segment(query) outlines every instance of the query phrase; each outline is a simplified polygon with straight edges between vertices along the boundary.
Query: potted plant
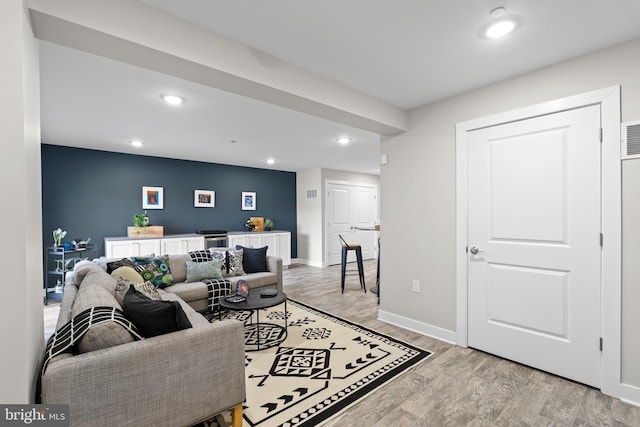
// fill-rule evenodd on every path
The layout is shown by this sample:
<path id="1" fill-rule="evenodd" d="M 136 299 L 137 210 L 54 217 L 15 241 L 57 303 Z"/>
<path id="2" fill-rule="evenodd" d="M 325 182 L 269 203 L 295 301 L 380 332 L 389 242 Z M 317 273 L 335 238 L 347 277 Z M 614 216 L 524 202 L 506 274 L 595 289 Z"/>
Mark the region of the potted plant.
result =
<path id="1" fill-rule="evenodd" d="M 133 224 L 134 226 L 140 228 L 149 226 L 148 221 L 148 216 L 145 214 L 135 214 L 133 217 Z"/>
<path id="2" fill-rule="evenodd" d="M 136 226 L 136 234 L 140 234 L 141 233 L 141 229 L 149 226 L 149 218 L 146 212 L 146 210 L 144 213 L 134 214 L 133 219 L 133 224 L 135 228 Z"/>
<path id="3" fill-rule="evenodd" d="M 264 226 L 264 230 L 267 231 L 271 231 L 273 226 L 273 221 L 270 219 L 268 217 L 265 221 Z"/>

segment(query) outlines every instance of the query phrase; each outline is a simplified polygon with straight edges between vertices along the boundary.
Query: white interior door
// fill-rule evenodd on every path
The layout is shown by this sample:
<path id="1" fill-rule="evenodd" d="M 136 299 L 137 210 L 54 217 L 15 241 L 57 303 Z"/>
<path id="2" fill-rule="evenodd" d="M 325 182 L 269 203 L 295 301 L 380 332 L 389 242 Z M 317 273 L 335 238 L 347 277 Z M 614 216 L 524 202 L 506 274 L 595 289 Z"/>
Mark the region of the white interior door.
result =
<path id="1" fill-rule="evenodd" d="M 368 229 L 374 229 L 377 216 L 377 188 L 373 186 L 339 183 L 327 183 L 326 214 L 326 220 L 327 226 L 326 233 L 327 265 L 341 264 L 341 243 L 338 235 L 342 235 L 349 244 L 360 244 L 362 248 L 363 259 L 373 259 L 376 255 L 376 244 L 377 232 L 360 230 L 357 228 Z M 355 254 L 350 250 L 348 262 L 355 261 Z"/>
<path id="2" fill-rule="evenodd" d="M 601 381 L 601 355 L 599 345 L 601 334 L 601 278 L 600 106 L 596 105 L 473 131 L 469 133 L 468 154 L 468 344 L 473 347 L 599 388 Z"/>

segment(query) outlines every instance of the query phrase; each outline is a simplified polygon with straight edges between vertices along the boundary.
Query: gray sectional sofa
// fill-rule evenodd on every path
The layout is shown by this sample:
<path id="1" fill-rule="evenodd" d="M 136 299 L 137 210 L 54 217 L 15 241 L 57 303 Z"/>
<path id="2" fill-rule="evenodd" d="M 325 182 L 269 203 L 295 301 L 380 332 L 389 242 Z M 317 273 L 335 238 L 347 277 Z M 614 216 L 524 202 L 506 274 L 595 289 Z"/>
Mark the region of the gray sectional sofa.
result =
<path id="1" fill-rule="evenodd" d="M 197 311 L 202 312 L 208 309 L 207 301 L 208 295 L 208 290 L 207 286 L 200 282 L 194 282 L 186 283 L 186 262 L 192 260 L 188 254 L 182 254 L 178 255 L 169 255 L 169 260 L 171 268 L 171 272 L 175 284 L 166 288 L 165 290 L 178 296 Z M 235 276 L 225 277 L 231 282 L 234 293 L 238 280 L 246 280 L 250 285 L 251 289 L 255 289 L 269 287 L 276 288 L 280 291 L 283 291 L 282 272 L 282 259 L 277 257 L 269 256 L 266 257 L 268 272 L 249 273 L 241 276 Z"/>
<path id="2" fill-rule="evenodd" d="M 245 397 L 244 354 L 244 332 L 242 323 L 234 320 L 226 320 L 210 323 L 198 312 L 208 310 L 208 287 L 202 282 L 186 283 L 186 262 L 190 260 L 190 255 L 170 255 L 171 273 L 176 283 L 163 290 L 158 290 L 161 300 L 178 302 L 193 327 L 137 341 L 126 328 L 115 322 L 107 322 L 92 326 L 75 346 L 76 352 L 57 355 L 50 360 L 42 377 L 41 396 L 43 404 L 64 403 L 70 405 L 71 426 L 129 426 L 152 425 L 190 426 L 229 409 L 233 409 L 235 427 L 242 424 L 242 403 Z M 94 307 L 109 307 L 122 308 L 116 297 L 116 280 L 105 270 L 107 259 L 80 262 L 68 276 L 57 326 L 58 330 L 80 313 Z M 252 288 L 273 287 L 282 290 L 282 262 L 280 258 L 268 257 L 268 272 L 255 273 L 227 278 L 235 285 L 239 279 L 247 280 Z"/>

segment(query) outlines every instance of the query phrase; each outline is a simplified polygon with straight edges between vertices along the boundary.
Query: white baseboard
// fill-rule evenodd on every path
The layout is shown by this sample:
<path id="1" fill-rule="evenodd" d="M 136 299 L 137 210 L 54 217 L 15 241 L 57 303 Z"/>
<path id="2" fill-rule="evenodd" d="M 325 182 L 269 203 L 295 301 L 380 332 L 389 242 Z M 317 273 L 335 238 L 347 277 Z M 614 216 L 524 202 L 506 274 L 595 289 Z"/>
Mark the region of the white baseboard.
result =
<path id="1" fill-rule="evenodd" d="M 295 262 L 302 264 L 308 265 L 309 266 L 322 268 L 324 267 L 322 261 L 309 260 L 301 258 L 297 258 L 296 257 Z M 291 261 L 294 262 L 294 260 Z"/>
<path id="2" fill-rule="evenodd" d="M 621 383 L 620 386 L 621 395 L 619 397 L 620 400 L 626 403 L 636 406 L 640 407 L 640 387 L 638 387 L 623 383 Z"/>
<path id="3" fill-rule="evenodd" d="M 456 333 L 439 327 L 424 323 L 388 312 L 379 309 L 378 314 L 378 320 L 412 331 L 452 344 L 456 345 Z"/>

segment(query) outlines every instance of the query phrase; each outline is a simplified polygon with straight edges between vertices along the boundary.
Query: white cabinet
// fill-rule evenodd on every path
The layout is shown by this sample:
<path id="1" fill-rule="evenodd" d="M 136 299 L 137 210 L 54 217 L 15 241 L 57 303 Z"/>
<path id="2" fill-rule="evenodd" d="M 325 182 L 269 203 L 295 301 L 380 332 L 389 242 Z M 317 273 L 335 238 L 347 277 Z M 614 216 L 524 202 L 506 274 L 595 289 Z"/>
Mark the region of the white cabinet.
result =
<path id="1" fill-rule="evenodd" d="M 248 246 L 245 242 L 245 235 L 241 234 L 236 234 L 234 235 L 228 235 L 228 247 L 230 248 L 234 248 L 235 250 L 236 245 L 247 246 L 248 248 Z"/>
<path id="2" fill-rule="evenodd" d="M 161 249 L 160 253 L 169 255 L 174 254 L 185 254 L 192 251 L 204 249 L 204 237 L 200 236 L 201 237 L 188 237 L 166 238 L 160 239 Z"/>
<path id="3" fill-rule="evenodd" d="M 228 247 L 235 248 L 237 244 L 245 247 L 258 248 L 268 246 L 267 255 L 279 257 L 283 259 L 283 266 L 289 266 L 291 263 L 291 236 L 290 232 L 283 232 L 274 231 L 270 232 L 257 232 L 228 234 Z"/>
<path id="4" fill-rule="evenodd" d="M 123 258 L 135 256 L 146 256 L 152 254 L 156 255 L 185 254 L 191 251 L 204 249 L 204 236 L 178 236 L 167 236 L 163 238 L 132 239 L 122 238 L 105 238 L 105 256 L 109 258 Z"/>
<path id="5" fill-rule="evenodd" d="M 160 243 L 159 239 L 120 240 L 107 241 L 105 240 L 105 253 L 107 258 L 123 258 L 135 256 L 144 256 L 152 254 L 156 255 L 160 255 Z"/>

